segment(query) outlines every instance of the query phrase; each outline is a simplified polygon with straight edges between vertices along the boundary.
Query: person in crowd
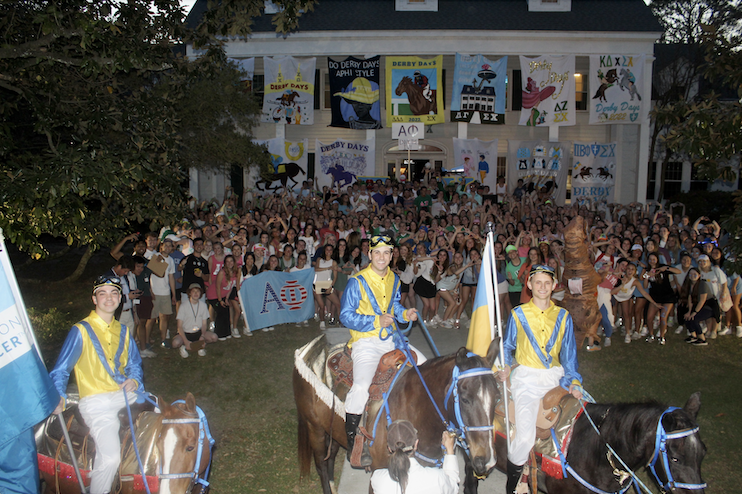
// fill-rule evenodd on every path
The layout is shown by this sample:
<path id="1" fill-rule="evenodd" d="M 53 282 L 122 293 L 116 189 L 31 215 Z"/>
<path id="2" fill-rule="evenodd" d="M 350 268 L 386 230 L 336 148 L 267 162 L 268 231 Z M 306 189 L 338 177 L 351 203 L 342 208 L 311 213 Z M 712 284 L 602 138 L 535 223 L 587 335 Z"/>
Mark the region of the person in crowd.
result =
<path id="1" fill-rule="evenodd" d="M 689 334 L 685 341 L 696 346 L 707 346 L 708 344 L 704 331 L 700 324 L 701 322 L 714 319 L 714 304 L 710 303 L 711 299 L 711 288 L 707 282 L 702 279 L 701 273 L 698 268 L 691 268 L 687 275 L 680 292 L 680 301 L 686 308 L 684 315 L 685 324 L 688 330 Z"/>
<path id="2" fill-rule="evenodd" d="M 320 319 L 320 330 L 326 329 L 326 321 L 329 319 L 330 324 L 334 324 L 338 320 L 340 307 L 340 300 L 337 293 L 334 288 L 337 278 L 338 271 L 340 271 L 338 264 L 334 258 L 335 248 L 329 244 L 323 247 L 322 255 L 315 263 L 315 271 L 316 275 L 315 284 L 315 291 L 314 295 L 317 313 Z"/>
<path id="3" fill-rule="evenodd" d="M 231 326 L 232 318 L 229 316 L 232 309 L 231 300 L 237 300 L 236 288 L 239 281 L 240 272 L 236 265 L 234 257 L 231 254 L 224 257 L 224 264 L 217 275 L 216 282 L 216 288 L 217 298 L 213 306 L 215 313 L 215 332 L 220 342 L 232 337 L 241 338 L 238 328 Z"/>
<path id="4" fill-rule="evenodd" d="M 205 344 L 217 342 L 218 337 L 214 332 L 208 331 L 208 324 L 209 314 L 207 304 L 202 300 L 203 290 L 200 284 L 193 282 L 186 291 L 189 297 L 186 301 L 182 302 L 176 316 L 177 324 L 177 334 L 172 341 L 172 348 L 179 349 L 179 353 L 182 358 L 188 358 L 191 350 L 191 345 L 198 344 L 197 354 L 202 357 L 206 355 Z"/>
<path id="5" fill-rule="evenodd" d="M 506 274 L 509 285 L 508 292 L 511 308 L 520 305 L 521 295 L 524 286 L 519 277 L 519 273 L 522 266 L 525 261 L 525 257 L 519 257 L 518 248 L 513 245 L 508 245 L 505 249 L 507 255 L 509 259 L 506 266 Z"/>

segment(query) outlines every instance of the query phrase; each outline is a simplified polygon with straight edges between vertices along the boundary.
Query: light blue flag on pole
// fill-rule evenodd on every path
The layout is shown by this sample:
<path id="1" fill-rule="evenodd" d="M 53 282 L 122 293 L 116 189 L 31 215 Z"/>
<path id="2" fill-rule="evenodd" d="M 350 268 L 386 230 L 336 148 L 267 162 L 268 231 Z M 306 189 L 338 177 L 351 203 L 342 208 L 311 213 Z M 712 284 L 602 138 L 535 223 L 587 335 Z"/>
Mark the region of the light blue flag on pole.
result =
<path id="1" fill-rule="evenodd" d="M 314 314 L 314 307 L 313 284 L 315 272 L 312 268 L 291 273 L 267 271 L 247 279 L 243 283 L 239 292 L 239 296 L 248 326 L 252 331 L 279 324 L 300 322 L 312 318 Z"/>
<path id="2" fill-rule="evenodd" d="M 38 492 L 38 469 L 32 428 L 52 413 L 60 398 L 35 347 L 36 343 L 5 245 L 4 239 L 0 230 L 0 384 L 0 462 L 0 492 L 7 493 Z"/>

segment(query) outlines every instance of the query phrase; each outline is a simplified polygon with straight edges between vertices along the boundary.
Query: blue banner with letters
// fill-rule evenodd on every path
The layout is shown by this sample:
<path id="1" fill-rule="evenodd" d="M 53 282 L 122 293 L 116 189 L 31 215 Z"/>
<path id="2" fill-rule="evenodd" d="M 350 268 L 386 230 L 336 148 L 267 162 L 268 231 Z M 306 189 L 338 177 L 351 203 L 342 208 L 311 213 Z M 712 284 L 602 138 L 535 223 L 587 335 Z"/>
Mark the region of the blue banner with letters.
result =
<path id="1" fill-rule="evenodd" d="M 243 283 L 239 292 L 241 302 L 248 326 L 253 331 L 278 324 L 300 322 L 312 318 L 314 314 L 314 305 L 313 286 L 315 271 L 311 268 L 291 273 L 267 271 L 247 279 Z"/>

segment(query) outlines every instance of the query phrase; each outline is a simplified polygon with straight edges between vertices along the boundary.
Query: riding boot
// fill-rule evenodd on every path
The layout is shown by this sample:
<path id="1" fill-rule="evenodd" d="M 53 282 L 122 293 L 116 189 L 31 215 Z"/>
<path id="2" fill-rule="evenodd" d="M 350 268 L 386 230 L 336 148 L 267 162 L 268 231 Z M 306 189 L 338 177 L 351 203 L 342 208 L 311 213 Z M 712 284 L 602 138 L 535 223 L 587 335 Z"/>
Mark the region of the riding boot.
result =
<path id="1" fill-rule="evenodd" d="M 521 477 L 523 469 L 523 465 L 519 466 L 511 463 L 508 459 L 507 464 L 507 469 L 506 494 L 514 494 Z"/>
<path id="2" fill-rule="evenodd" d="M 362 417 L 362 414 L 354 414 L 346 413 L 346 432 L 348 444 L 347 447 L 347 459 L 349 463 L 350 461 L 352 452 L 355 441 L 355 437 L 357 433 L 358 426 Z"/>

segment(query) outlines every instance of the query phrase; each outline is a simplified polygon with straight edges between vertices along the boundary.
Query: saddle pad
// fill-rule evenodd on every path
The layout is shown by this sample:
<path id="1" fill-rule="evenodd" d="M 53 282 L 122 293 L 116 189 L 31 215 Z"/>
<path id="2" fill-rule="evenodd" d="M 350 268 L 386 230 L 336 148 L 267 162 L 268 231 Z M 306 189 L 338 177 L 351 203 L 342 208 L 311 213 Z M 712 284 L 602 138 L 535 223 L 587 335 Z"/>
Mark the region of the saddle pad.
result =
<path id="1" fill-rule="evenodd" d="M 369 390 L 369 400 L 376 400 L 382 399 L 382 395 L 387 391 L 395 374 L 404 363 L 406 359 L 404 353 L 399 350 L 394 350 L 385 354 L 381 358 Z M 333 383 L 337 389 L 339 383 L 350 388 L 353 383 L 353 365 L 350 348 L 345 346 L 338 349 L 334 349 L 329 355 L 327 366 L 331 374 Z M 417 361 L 417 356 L 413 354 L 413 358 Z"/>
<path id="2" fill-rule="evenodd" d="M 91 470 L 95 452 L 94 441 L 89 436 L 89 431 L 80 414 L 77 404 L 72 404 L 62 414 L 65 422 L 68 426 L 68 430 L 79 467 L 85 470 Z M 56 415 L 52 415 L 38 426 L 35 433 L 35 437 L 38 454 L 53 459 L 57 457 L 57 461 L 70 465 L 72 464 L 68 449 L 65 443 L 62 428 Z"/>
<path id="3" fill-rule="evenodd" d="M 537 417 L 536 428 L 537 426 L 537 438 L 546 439 L 550 437 L 550 430 L 557 422 L 561 414 L 561 409 L 559 405 L 562 398 L 569 392 L 560 386 L 556 386 L 545 395 L 540 401 L 540 408 Z M 508 402 L 509 406 L 508 410 L 511 423 L 515 421 L 514 403 L 512 399 L 512 394 L 508 393 Z M 496 414 L 505 417 L 502 399 L 496 404 Z"/>
<path id="4" fill-rule="evenodd" d="M 152 491 L 160 490 L 157 480 L 157 466 L 159 462 L 159 451 L 156 446 L 162 426 L 161 415 L 154 412 L 142 412 L 137 419 L 136 428 L 136 441 L 142 463 L 145 467 L 145 471 Z M 123 447 L 124 452 L 120 470 L 121 482 L 137 481 L 141 482 L 141 474 L 130 436 L 128 434 Z M 136 490 L 144 490 L 143 485 Z"/>

